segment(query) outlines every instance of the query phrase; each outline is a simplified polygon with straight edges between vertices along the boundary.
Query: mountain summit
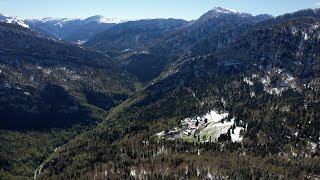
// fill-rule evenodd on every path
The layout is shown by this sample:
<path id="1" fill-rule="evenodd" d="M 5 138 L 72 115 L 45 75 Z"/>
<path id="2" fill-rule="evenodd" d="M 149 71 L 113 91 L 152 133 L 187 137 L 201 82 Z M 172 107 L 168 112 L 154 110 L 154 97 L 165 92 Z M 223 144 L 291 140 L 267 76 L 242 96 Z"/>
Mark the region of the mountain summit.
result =
<path id="1" fill-rule="evenodd" d="M 232 9 L 220 7 L 215 7 L 210 11 L 214 11 L 220 13 L 238 13 L 238 11 Z"/>
<path id="2" fill-rule="evenodd" d="M 117 24 L 125 22 L 125 20 L 123 20 L 115 18 L 109 18 L 99 15 L 95 15 L 97 16 L 92 16 L 85 19 L 82 19 L 83 21 L 88 22 L 93 22 L 104 23 L 108 23 L 106 24 L 111 23 L 111 24 L 113 23 Z"/>

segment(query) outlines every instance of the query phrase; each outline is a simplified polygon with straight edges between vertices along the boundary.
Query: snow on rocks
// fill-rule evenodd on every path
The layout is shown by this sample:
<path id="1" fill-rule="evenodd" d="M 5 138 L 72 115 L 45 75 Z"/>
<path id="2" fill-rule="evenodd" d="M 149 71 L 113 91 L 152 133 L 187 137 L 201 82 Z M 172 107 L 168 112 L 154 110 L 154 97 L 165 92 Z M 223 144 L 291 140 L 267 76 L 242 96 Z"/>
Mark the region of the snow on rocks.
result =
<path id="1" fill-rule="evenodd" d="M 293 89 L 297 89 L 297 84 L 296 79 L 292 76 L 288 74 L 284 74 L 282 78 L 283 81 L 285 85 L 286 85 L 292 88 Z"/>
<path id="2" fill-rule="evenodd" d="M 28 92 L 24 92 L 23 94 L 27 96 L 28 96 L 32 95 Z"/>
<path id="3" fill-rule="evenodd" d="M 26 24 L 23 19 L 15 18 L 10 18 L 5 20 L 7 21 L 5 22 L 12 24 L 17 24 L 23 27 L 28 28 L 29 28 L 29 25 Z"/>
<path id="4" fill-rule="evenodd" d="M 309 38 L 308 34 L 304 32 L 302 32 L 304 40 L 307 41 Z"/>
<path id="5" fill-rule="evenodd" d="M 269 76 L 264 76 L 266 77 L 261 78 L 261 82 L 263 85 L 265 93 L 266 92 L 270 94 L 281 95 L 282 93 L 282 92 L 286 89 L 282 87 L 278 88 L 278 87 L 273 88 L 271 85 L 271 81 Z"/>
<path id="6" fill-rule="evenodd" d="M 255 84 L 248 78 L 244 78 L 244 80 L 243 81 L 250 86 L 253 86 Z"/>
<path id="7" fill-rule="evenodd" d="M 282 95 L 283 92 L 291 88 L 291 89 L 299 91 L 301 91 L 301 90 L 298 85 L 296 78 L 281 69 L 271 69 L 265 76 L 261 77 L 255 77 L 254 79 L 256 79 L 258 78 L 259 80 L 262 84 L 264 88 L 264 91 L 270 94 L 279 95 L 277 96 Z M 277 83 L 272 85 L 271 80 L 272 76 L 273 78 L 275 76 L 282 78 Z M 249 78 L 245 78 L 244 80 L 248 85 L 247 79 Z"/>
<path id="8" fill-rule="evenodd" d="M 242 136 L 241 138 L 241 131 L 244 131 L 244 128 L 242 127 L 236 127 L 233 131 L 233 133 L 231 133 L 231 138 L 232 142 L 242 142 L 243 138 Z"/>
<path id="9" fill-rule="evenodd" d="M 170 140 L 181 139 L 188 141 L 212 142 L 217 141 L 222 134 L 226 134 L 230 131 L 231 139 L 234 142 L 241 142 L 242 140 L 241 133 L 239 133 L 245 129 L 241 127 L 236 127 L 233 131 L 229 130 L 234 126 L 235 122 L 235 118 L 228 121 L 227 118 L 229 114 L 226 112 L 222 112 L 220 113 L 214 110 L 213 110 L 204 115 L 192 118 L 187 118 L 181 121 L 181 128 L 175 128 L 172 130 L 167 132 L 163 131 L 156 134 L 159 138 L 165 138 Z"/>
<path id="10" fill-rule="evenodd" d="M 317 144 L 312 142 L 308 142 L 310 143 L 308 144 L 310 148 L 312 153 L 316 153 L 317 149 Z"/>
<path id="11" fill-rule="evenodd" d="M 165 131 L 163 131 L 156 134 L 158 137 L 163 137 L 165 135 Z"/>
<path id="12" fill-rule="evenodd" d="M 136 171 L 136 170 L 132 168 L 130 174 L 131 177 L 136 177 L 137 176 Z"/>

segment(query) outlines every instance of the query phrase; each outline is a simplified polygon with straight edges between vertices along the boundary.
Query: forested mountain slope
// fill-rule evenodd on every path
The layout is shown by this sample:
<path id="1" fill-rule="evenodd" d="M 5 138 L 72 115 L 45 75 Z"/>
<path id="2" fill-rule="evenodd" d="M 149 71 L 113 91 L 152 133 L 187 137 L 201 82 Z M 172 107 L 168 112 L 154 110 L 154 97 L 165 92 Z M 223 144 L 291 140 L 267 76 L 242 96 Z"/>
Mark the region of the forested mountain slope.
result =
<path id="1" fill-rule="evenodd" d="M 96 128 L 77 137 L 63 147 L 47 160 L 39 177 L 62 178 L 95 177 L 99 179 L 108 178 L 166 178 L 177 179 L 181 178 L 220 179 L 253 179 L 257 178 L 274 179 L 312 179 L 320 176 L 319 146 L 320 142 L 319 109 L 319 36 L 320 32 L 318 16 L 311 15 L 298 12 L 281 21 L 277 18 L 259 23 L 248 31 L 217 51 L 210 54 L 182 58 L 170 67 L 170 71 L 164 73 L 152 83 L 111 111 L 106 120 Z M 231 124 L 230 128 L 216 139 L 209 139 L 197 125 L 203 120 L 194 117 L 203 115 L 213 110 L 218 114 L 228 114 L 217 123 L 222 125 Z M 186 140 L 176 135 L 183 127 L 182 120 L 196 118 L 194 126 L 201 132 L 196 131 Z M 241 129 L 238 141 L 232 141 L 237 129 Z"/>
<path id="2" fill-rule="evenodd" d="M 42 36 L 26 28 L 12 24 L 0 23 L 0 112 L 1 116 L 0 125 L 0 140 L 2 145 L 0 149 L 1 168 L 0 170 L 1 178 L 12 178 L 20 176 L 31 177 L 36 167 L 57 147 L 67 142 L 83 129 L 95 126 L 104 119 L 103 115 L 113 107 L 125 100 L 136 91 L 135 79 L 124 71 L 115 61 L 106 55 Z M 4 177 L 1 175 L 14 175 Z M 13 151 L 17 156 L 12 156 Z M 34 157 L 29 153 L 35 153 Z M 22 140 L 26 142 L 23 146 Z M 26 146 L 30 144 L 35 146 Z"/>
<path id="3" fill-rule="evenodd" d="M 261 15 L 255 16 L 245 13 L 240 13 L 221 8 L 215 8 L 208 12 L 195 21 L 192 21 L 188 23 L 176 20 L 169 20 L 165 21 L 173 28 L 162 30 L 165 25 L 161 25 L 161 36 L 158 36 L 158 30 L 150 29 L 151 25 L 139 23 L 139 26 L 144 30 L 140 30 L 129 28 L 119 28 L 124 27 L 130 24 L 136 24 L 140 21 L 124 23 L 96 36 L 88 41 L 85 45 L 91 48 L 96 48 L 102 51 L 115 51 L 119 52 L 115 56 L 118 62 L 120 62 L 127 71 L 135 75 L 141 82 L 149 82 L 156 78 L 172 64 L 180 58 L 190 54 L 189 50 L 196 49 L 196 55 L 201 55 L 211 53 L 224 47 L 235 40 L 239 36 L 243 33 L 249 31 L 252 25 L 264 20 L 270 19 L 271 15 Z M 113 31 L 118 32 L 120 39 L 113 35 Z M 139 33 L 145 34 L 137 40 Z M 158 20 L 151 20 L 146 22 L 157 24 L 153 22 Z M 112 46 L 121 47 L 121 49 L 114 49 Z M 119 41 L 123 43 L 119 46 L 119 43 L 113 43 Z M 137 42 L 132 43 L 132 39 Z M 200 51 L 205 51 L 200 53 Z"/>

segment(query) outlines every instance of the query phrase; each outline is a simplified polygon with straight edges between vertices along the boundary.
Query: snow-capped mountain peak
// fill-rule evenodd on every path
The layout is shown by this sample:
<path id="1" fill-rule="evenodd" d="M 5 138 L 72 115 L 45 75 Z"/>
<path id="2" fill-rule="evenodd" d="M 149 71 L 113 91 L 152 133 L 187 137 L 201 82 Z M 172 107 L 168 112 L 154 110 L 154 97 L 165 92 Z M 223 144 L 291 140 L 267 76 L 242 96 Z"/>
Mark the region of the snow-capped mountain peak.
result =
<path id="1" fill-rule="evenodd" d="M 25 20 L 17 17 L 7 17 L 5 20 L 6 23 L 17 24 L 26 28 L 29 28 L 29 24 L 28 26 L 24 21 Z"/>
<path id="2" fill-rule="evenodd" d="M 96 15 L 94 16 L 93 16 L 85 18 L 81 18 L 77 17 L 73 18 L 58 18 L 48 17 L 41 19 L 29 19 L 29 21 L 39 21 L 45 23 L 55 22 L 56 23 L 63 24 L 71 22 L 79 21 L 82 24 L 92 23 L 93 22 L 97 23 L 106 24 L 112 23 L 113 24 L 118 24 L 126 21 L 124 20 L 119 19 L 115 18 L 108 18 L 100 15 Z"/>
<path id="3" fill-rule="evenodd" d="M 84 21 L 91 22 L 106 23 L 114 23 L 116 24 L 124 22 L 124 21 L 119 19 L 113 18 L 109 18 L 99 15 L 95 15 L 97 16 L 92 16 L 85 19 L 84 20 Z"/>
<path id="4" fill-rule="evenodd" d="M 214 11 L 218 13 L 238 13 L 238 12 L 232 9 L 219 7 L 215 7 L 211 10 Z"/>
<path id="5" fill-rule="evenodd" d="M 240 17 L 254 16 L 248 13 L 244 13 L 238 12 L 234 10 L 226 8 L 218 7 L 214 7 L 214 8 L 206 13 L 202 16 L 201 15 L 200 19 L 207 19 L 220 17 L 225 16 L 242 16 Z"/>

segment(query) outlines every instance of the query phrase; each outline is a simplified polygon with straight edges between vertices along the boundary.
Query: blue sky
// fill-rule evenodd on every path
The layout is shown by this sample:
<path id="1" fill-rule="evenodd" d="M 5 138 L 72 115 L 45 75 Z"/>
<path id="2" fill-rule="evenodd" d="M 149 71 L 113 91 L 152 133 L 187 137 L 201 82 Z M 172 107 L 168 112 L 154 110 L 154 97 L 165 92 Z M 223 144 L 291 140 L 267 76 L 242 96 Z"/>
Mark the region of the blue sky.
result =
<path id="1" fill-rule="evenodd" d="M 269 13 L 267 14 L 278 15 L 289 12 L 293 12 L 301 9 L 312 8 L 320 8 L 320 0 L 0 0 L 0 13 L 6 15 L 23 17 L 28 18 L 59 17 L 88 17 L 94 15 L 103 15 L 110 18 L 131 19 L 154 18 L 180 18 L 189 20 L 196 19 L 203 14 L 214 7 L 219 6 L 234 9 L 241 12 L 248 12 L 254 14 Z"/>

